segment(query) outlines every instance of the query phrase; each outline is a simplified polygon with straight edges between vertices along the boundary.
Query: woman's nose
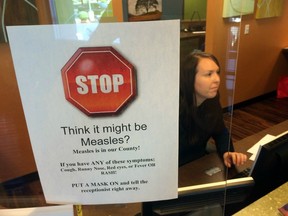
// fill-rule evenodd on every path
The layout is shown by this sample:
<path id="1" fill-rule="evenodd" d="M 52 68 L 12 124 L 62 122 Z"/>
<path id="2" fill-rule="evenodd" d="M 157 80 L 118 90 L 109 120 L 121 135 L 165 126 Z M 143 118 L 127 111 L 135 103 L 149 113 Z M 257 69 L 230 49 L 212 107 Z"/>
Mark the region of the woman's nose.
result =
<path id="1" fill-rule="evenodd" d="M 213 78 L 214 82 L 220 82 L 220 75 L 218 73 L 214 73 L 214 74 Z"/>

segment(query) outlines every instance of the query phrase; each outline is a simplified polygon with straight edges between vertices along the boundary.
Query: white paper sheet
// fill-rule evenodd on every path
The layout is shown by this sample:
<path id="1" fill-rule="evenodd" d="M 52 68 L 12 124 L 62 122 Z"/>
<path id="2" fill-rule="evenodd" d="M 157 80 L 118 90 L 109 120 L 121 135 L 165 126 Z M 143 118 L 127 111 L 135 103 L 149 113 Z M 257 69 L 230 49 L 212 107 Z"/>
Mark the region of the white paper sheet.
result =
<path id="1" fill-rule="evenodd" d="M 179 83 L 179 20 L 170 21 L 74 25 L 22 26 L 8 27 L 10 45 L 19 88 L 32 146 L 45 197 L 48 203 L 67 203 L 100 204 L 136 202 L 167 199 L 177 197 L 178 179 L 178 105 Z M 61 75 L 61 69 L 67 62 L 79 47 L 98 47 L 101 46 L 111 46 L 123 55 L 136 68 L 137 86 L 137 96 L 120 115 L 91 117 L 86 115 L 65 99 Z M 115 127 L 121 125 L 130 126 L 120 132 L 102 132 L 104 127 Z M 97 141 L 114 138 L 126 140 L 123 144 L 104 144 Z M 89 134 L 73 134 L 77 128 L 89 128 Z M 83 140 L 95 140 L 84 145 Z M 86 36 L 78 38 L 80 34 Z M 68 127 L 72 131 L 67 133 Z"/>
<path id="2" fill-rule="evenodd" d="M 56 206 L 42 207 L 26 208 L 6 209 L 0 209 L 0 216 L 73 216 L 74 214 L 73 209 L 73 205 L 62 205 L 60 206 Z"/>
<path id="3" fill-rule="evenodd" d="M 262 139 L 255 144 L 249 149 L 246 151 L 252 154 L 250 158 L 249 159 L 253 161 L 255 160 L 260 146 L 262 146 L 272 141 L 281 136 L 282 136 L 287 133 L 287 131 L 283 133 L 276 136 L 271 135 L 269 134 L 265 135 Z"/>

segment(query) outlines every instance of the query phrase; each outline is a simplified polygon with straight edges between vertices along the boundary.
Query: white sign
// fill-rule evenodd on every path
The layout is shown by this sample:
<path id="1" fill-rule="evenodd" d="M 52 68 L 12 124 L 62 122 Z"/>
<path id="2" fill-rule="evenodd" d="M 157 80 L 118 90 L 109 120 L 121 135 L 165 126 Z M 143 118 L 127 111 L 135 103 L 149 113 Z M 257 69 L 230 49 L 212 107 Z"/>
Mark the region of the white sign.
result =
<path id="1" fill-rule="evenodd" d="M 68 205 L 60 206 L 62 205 L 58 206 L 54 206 L 42 207 L 24 208 L 4 209 L 0 209 L 0 216 L 57 216 L 73 216 L 74 214 L 72 205 Z"/>
<path id="2" fill-rule="evenodd" d="M 138 202 L 168 199 L 177 197 L 178 180 L 178 124 L 179 54 L 180 32 L 179 21 L 157 21 L 152 22 L 96 24 L 68 25 L 25 26 L 8 27 L 8 34 L 19 88 L 32 146 L 45 197 L 48 203 L 101 204 Z M 81 47 L 102 47 L 109 46 L 121 53 L 135 68 L 137 80 L 137 94 L 134 100 L 119 114 L 100 116 L 88 116 L 70 103 L 65 99 L 64 88 L 61 76 L 61 70 L 74 53 Z"/>

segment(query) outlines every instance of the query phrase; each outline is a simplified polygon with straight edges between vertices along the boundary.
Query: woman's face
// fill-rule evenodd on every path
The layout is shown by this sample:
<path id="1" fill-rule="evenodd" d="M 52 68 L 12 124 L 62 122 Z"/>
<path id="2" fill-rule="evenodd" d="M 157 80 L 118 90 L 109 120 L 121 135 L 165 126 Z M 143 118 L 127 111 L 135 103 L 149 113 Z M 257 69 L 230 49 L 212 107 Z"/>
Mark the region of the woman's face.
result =
<path id="1" fill-rule="evenodd" d="M 201 58 L 199 61 L 196 71 L 195 82 L 194 86 L 195 90 L 197 105 L 198 106 L 205 100 L 209 98 L 214 98 L 217 94 L 219 87 L 220 83 L 219 68 L 216 63 L 212 60 L 208 58 Z"/>

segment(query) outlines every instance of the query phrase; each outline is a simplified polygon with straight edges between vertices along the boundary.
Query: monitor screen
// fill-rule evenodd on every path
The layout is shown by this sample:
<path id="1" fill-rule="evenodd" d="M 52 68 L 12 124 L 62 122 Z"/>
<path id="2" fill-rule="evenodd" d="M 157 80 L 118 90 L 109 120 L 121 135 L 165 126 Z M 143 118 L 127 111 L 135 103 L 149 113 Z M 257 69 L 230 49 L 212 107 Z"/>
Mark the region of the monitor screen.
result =
<path id="1" fill-rule="evenodd" d="M 251 172 L 251 176 L 253 177 L 257 191 L 261 191 L 262 195 L 267 193 L 284 183 L 288 180 L 288 133 L 284 133 L 272 141 L 260 147 L 256 161 L 257 161 L 252 168 Z"/>

